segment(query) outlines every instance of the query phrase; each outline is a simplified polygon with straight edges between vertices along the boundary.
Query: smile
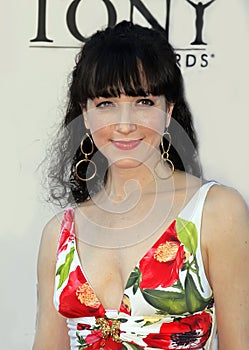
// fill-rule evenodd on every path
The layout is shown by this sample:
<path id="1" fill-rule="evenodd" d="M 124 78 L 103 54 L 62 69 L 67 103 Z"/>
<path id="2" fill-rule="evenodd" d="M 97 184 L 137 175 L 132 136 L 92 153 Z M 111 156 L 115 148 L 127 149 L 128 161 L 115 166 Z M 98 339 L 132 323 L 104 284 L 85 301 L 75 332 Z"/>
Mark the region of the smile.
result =
<path id="1" fill-rule="evenodd" d="M 112 140 L 113 145 L 117 148 L 123 150 L 131 150 L 135 148 L 140 144 L 142 140 L 140 139 L 136 140 Z"/>

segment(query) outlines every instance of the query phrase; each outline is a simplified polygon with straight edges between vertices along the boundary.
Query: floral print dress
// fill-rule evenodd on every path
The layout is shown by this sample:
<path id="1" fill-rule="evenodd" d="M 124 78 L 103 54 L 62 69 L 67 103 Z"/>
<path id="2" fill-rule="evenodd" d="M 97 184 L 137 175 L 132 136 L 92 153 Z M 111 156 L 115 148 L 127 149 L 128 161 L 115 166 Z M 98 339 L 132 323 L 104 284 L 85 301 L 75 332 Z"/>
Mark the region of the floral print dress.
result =
<path id="1" fill-rule="evenodd" d="M 96 349 L 116 350 L 157 349 L 191 349 L 214 350 L 218 349 L 216 338 L 216 324 L 213 294 L 205 274 L 200 246 L 200 230 L 203 207 L 207 192 L 215 182 L 208 182 L 199 189 L 177 217 L 144 256 L 140 260 L 130 275 L 126 285 L 122 303 L 119 310 L 106 310 L 98 299 L 84 274 L 77 251 L 74 227 L 74 208 L 65 210 L 61 228 L 61 233 L 58 246 L 55 282 L 54 303 L 56 308 L 60 314 L 67 318 L 71 350 Z"/>

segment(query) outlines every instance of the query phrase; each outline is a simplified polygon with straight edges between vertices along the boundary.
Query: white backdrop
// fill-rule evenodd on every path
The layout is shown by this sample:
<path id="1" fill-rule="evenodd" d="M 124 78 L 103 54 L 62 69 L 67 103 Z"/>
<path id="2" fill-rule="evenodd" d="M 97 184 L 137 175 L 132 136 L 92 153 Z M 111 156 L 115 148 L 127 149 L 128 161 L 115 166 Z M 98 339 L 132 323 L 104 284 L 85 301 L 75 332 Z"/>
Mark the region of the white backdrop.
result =
<path id="1" fill-rule="evenodd" d="M 37 22 L 38 0 L 14 0 L 2 2 L 0 15 L 1 31 L 1 136 L 0 140 L 1 158 L 1 247 L 0 264 L 1 268 L 0 309 L 1 316 L 0 335 L 1 348 L 11 350 L 17 349 L 24 350 L 31 348 L 34 333 L 36 306 L 36 261 L 41 231 L 45 223 L 54 213 L 55 209 L 44 202 L 36 168 L 43 158 L 47 141 L 53 124 L 61 118 L 66 96 L 67 77 L 73 64 L 79 41 L 74 38 L 66 26 L 66 13 L 69 6 L 73 1 L 59 0 L 47 1 L 46 33 L 48 38 L 53 39 L 53 43 L 30 42 L 37 35 Z M 195 37 L 195 9 L 185 0 L 171 0 L 170 41 L 177 49 L 186 83 L 186 93 L 193 112 L 200 143 L 200 153 L 206 178 L 213 178 L 239 190 L 249 203 L 248 169 L 249 132 L 248 100 L 249 54 L 249 0 L 216 0 L 205 9 L 203 35 L 207 45 L 190 46 Z M 105 27 L 107 22 L 106 6 L 102 0 L 82 0 L 79 4 L 76 18 L 79 31 L 83 35 L 88 36 L 100 27 Z M 165 26 L 166 0 L 146 0 L 142 2 L 162 26 Z M 131 0 L 110 0 L 117 12 L 117 21 L 129 18 Z M 134 7 L 134 21 L 144 25 L 149 25 L 138 9 Z M 204 61 L 200 59 L 202 54 L 207 55 Z M 193 67 L 187 67 L 186 60 Z M 61 49 L 57 46 L 68 46 Z M 47 47 L 32 47 L 43 45 Z"/>

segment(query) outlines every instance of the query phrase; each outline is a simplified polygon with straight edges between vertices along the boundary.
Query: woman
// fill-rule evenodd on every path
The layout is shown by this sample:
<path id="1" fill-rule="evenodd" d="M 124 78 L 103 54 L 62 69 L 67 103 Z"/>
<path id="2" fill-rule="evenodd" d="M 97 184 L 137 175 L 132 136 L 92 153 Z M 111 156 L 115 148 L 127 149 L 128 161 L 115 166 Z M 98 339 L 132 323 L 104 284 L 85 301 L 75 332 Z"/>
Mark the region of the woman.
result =
<path id="1" fill-rule="evenodd" d="M 235 190 L 202 179 L 197 152 L 197 143 L 191 115 L 184 97 L 182 77 L 173 52 L 163 33 L 124 21 L 113 28 L 98 32 L 89 39 L 78 56 L 72 75 L 67 113 L 64 121 L 62 138 L 57 140 L 57 150 L 50 170 L 51 198 L 70 207 L 50 220 L 44 229 L 40 249 L 38 265 L 38 290 L 39 299 L 37 328 L 33 350 L 96 349 L 192 349 L 247 350 L 249 342 L 249 295 L 248 210 L 240 195 Z"/>

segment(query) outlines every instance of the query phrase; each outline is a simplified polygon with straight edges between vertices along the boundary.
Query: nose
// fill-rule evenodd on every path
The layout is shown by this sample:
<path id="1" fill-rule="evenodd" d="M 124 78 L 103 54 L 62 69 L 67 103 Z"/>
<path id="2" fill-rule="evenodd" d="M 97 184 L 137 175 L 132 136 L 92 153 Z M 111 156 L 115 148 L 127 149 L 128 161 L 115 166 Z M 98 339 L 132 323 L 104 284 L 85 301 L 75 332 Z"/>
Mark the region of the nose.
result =
<path id="1" fill-rule="evenodd" d="M 130 103 L 126 102 L 123 103 L 119 105 L 119 111 L 116 117 L 115 128 L 118 131 L 122 133 L 127 134 L 131 132 L 136 130 L 136 125 L 134 121 L 134 117 L 132 111 L 132 106 Z"/>

